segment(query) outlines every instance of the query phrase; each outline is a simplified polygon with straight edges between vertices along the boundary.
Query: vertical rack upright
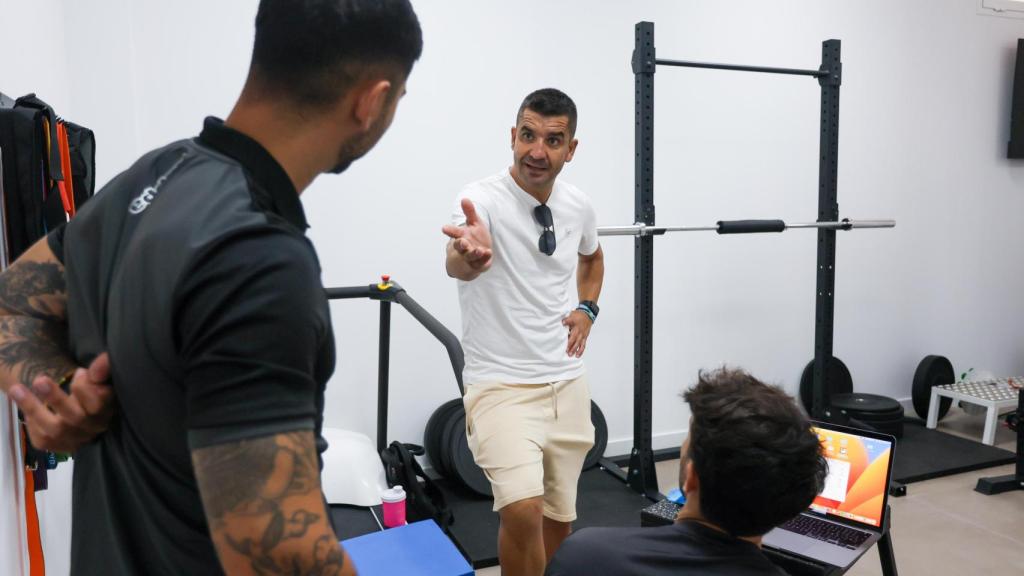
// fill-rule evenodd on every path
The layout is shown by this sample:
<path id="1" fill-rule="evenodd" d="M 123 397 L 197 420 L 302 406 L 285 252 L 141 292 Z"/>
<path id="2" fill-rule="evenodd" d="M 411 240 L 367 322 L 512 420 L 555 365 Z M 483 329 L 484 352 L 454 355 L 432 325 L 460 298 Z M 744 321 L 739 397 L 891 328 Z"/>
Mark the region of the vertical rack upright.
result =
<path id="1" fill-rule="evenodd" d="M 654 76 L 657 65 L 816 77 L 821 90 L 818 222 L 838 221 L 837 193 L 839 93 L 842 77 L 839 40 L 828 40 L 822 43 L 822 58 L 819 70 L 808 70 L 667 60 L 656 57 L 653 22 L 638 22 L 635 27 L 635 45 L 631 62 L 635 83 L 635 223 L 651 227 L 655 226 L 654 179 Z M 634 443 L 625 480 L 632 489 L 654 500 L 659 498 L 652 439 L 653 333 L 653 291 L 654 235 L 639 234 L 634 240 Z M 832 356 L 836 255 L 836 229 L 820 228 L 817 233 L 815 338 L 812 417 L 824 418 L 826 396 L 830 386 L 828 369 Z"/>

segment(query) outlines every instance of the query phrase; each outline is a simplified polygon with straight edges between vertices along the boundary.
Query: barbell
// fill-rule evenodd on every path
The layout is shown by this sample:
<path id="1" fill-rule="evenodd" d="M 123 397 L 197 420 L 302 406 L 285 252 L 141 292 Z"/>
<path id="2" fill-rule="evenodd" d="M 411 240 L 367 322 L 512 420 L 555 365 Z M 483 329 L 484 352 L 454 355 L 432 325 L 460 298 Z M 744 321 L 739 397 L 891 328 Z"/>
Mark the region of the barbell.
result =
<path id="1" fill-rule="evenodd" d="M 844 219 L 840 221 L 787 223 L 782 220 L 768 219 L 766 220 L 743 220 L 719 221 L 713 226 L 658 226 L 642 223 L 620 226 L 602 226 L 597 228 L 599 236 L 641 236 L 662 235 L 668 232 L 695 232 L 714 231 L 721 234 L 776 233 L 791 229 L 827 229 L 848 231 L 852 229 L 869 228 L 895 228 L 895 220 L 854 220 Z"/>

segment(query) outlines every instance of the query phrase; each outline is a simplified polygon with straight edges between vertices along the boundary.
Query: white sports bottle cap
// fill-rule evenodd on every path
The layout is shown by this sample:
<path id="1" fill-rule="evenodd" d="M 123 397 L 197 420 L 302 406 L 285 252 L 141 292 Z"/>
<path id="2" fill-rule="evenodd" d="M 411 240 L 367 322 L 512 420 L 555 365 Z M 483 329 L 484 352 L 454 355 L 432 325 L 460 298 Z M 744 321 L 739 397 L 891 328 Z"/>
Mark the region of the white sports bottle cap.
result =
<path id="1" fill-rule="evenodd" d="M 381 501 L 389 503 L 395 503 L 403 501 L 406 499 L 406 493 L 401 485 L 397 485 L 392 488 L 381 492 Z"/>

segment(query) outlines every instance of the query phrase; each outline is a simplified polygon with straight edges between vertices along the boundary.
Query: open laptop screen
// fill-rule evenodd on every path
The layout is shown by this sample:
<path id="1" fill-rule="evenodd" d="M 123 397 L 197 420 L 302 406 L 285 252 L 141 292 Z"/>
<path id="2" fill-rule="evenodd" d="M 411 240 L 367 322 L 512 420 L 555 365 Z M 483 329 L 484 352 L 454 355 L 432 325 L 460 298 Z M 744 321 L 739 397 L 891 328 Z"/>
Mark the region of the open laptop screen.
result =
<path id="1" fill-rule="evenodd" d="M 823 453 L 829 464 L 829 470 L 824 489 L 814 500 L 811 506 L 812 511 L 851 520 L 874 527 L 881 527 L 888 484 L 893 442 L 860 435 L 851 429 L 838 430 L 814 426 L 823 447 Z"/>

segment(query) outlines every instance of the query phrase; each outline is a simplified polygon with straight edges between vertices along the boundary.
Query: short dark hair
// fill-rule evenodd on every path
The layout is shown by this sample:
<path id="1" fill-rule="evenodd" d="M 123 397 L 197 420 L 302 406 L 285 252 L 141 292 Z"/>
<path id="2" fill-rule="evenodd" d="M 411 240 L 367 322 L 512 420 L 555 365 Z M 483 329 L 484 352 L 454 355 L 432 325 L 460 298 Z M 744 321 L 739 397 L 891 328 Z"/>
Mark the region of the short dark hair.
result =
<path id="1" fill-rule="evenodd" d="M 723 368 L 710 372 L 700 371 L 697 384 L 684 394 L 692 413 L 689 442 L 689 455 L 699 482 L 699 505 L 703 516 L 732 535 L 740 537 L 761 535 L 806 509 L 823 488 L 827 469 L 820 442 L 809 421 L 792 398 L 780 389 L 763 383 L 743 370 Z"/>
<path id="2" fill-rule="evenodd" d="M 544 117 L 567 116 L 570 135 L 575 134 L 577 123 L 577 107 L 571 98 L 563 92 L 554 88 L 543 88 L 530 93 L 523 101 L 517 113 L 516 121 L 517 125 L 521 122 L 524 110 L 528 109 Z"/>
<path id="3" fill-rule="evenodd" d="M 337 101 L 366 72 L 383 68 L 398 80 L 404 81 L 422 51 L 422 33 L 417 17 L 408 0 L 261 0 L 258 8 L 250 80 L 259 96 L 285 97 L 297 105 L 320 107 Z"/>

